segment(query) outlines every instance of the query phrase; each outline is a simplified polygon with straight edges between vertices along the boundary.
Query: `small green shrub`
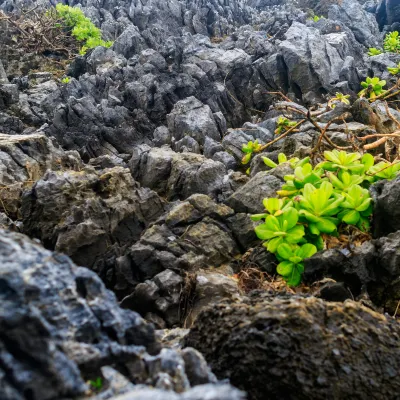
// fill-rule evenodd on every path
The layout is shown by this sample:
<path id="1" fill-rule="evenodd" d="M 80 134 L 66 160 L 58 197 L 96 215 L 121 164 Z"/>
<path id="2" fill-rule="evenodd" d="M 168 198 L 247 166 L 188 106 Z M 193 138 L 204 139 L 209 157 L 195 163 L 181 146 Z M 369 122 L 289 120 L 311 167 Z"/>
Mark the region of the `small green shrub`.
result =
<path id="1" fill-rule="evenodd" d="M 361 82 L 361 86 L 364 88 L 357 94 L 361 97 L 365 97 L 367 96 L 370 98 L 374 98 L 384 93 L 383 87 L 387 84 L 385 80 L 381 80 L 377 77 L 373 77 L 373 78 L 368 77 L 367 76 L 366 81 Z"/>
<path id="2" fill-rule="evenodd" d="M 259 151 L 259 150 L 261 146 L 258 142 L 258 140 L 254 141 L 255 142 L 250 141 L 242 146 L 242 152 L 246 153 L 245 154 L 241 161 L 244 165 L 249 163 L 251 159 L 253 153 Z"/>
<path id="3" fill-rule="evenodd" d="M 376 48 L 369 48 L 368 55 L 370 56 L 374 56 L 382 54 L 382 51 Z"/>
<path id="4" fill-rule="evenodd" d="M 83 55 L 90 49 L 98 46 L 111 47 L 113 43 L 112 41 L 104 41 L 101 37 L 101 30 L 94 25 L 84 14 L 78 7 L 72 7 L 58 3 L 56 6 L 57 15 L 71 30 L 71 34 L 80 42 L 85 42 L 80 50 L 80 54 Z"/>
<path id="5" fill-rule="evenodd" d="M 312 22 L 317 22 L 321 19 L 325 19 L 324 18 L 323 16 L 318 16 L 316 15 L 311 18 L 308 19 L 314 21 Z"/>
<path id="6" fill-rule="evenodd" d="M 291 121 L 287 118 L 280 116 L 282 117 L 279 117 L 276 124 L 277 124 L 277 126 L 274 133 L 277 135 L 281 134 L 288 130 L 297 124 L 295 121 Z"/>
<path id="7" fill-rule="evenodd" d="M 384 42 L 384 48 L 385 52 L 391 52 L 396 53 L 400 52 L 400 43 L 399 32 L 397 31 L 396 31 L 388 33 L 385 37 Z"/>
<path id="8" fill-rule="evenodd" d="M 88 382 L 90 386 L 94 389 L 98 391 L 102 389 L 103 385 L 103 381 L 101 377 L 97 377 L 95 380 L 91 380 Z"/>
<path id="9" fill-rule="evenodd" d="M 328 103 L 331 108 L 334 108 L 335 106 L 335 105 L 331 103 L 337 102 L 340 102 L 345 104 L 348 105 L 350 104 L 349 97 L 350 99 L 350 95 L 345 95 L 339 92 L 338 91 L 335 95 L 335 97 L 331 98 Z"/>
<path id="10" fill-rule="evenodd" d="M 373 211 L 372 202 L 368 189 L 370 185 L 380 179 L 393 179 L 400 173 L 400 161 L 392 162 L 380 162 L 374 166 L 374 159 L 371 154 L 349 153 L 342 151 L 334 150 L 324 152 L 324 161 L 314 166 L 310 162 L 309 157 L 295 162 L 286 161 L 294 170 L 294 174 L 284 176 L 285 183 L 277 193 L 278 198 L 265 198 L 263 204 L 266 212 L 251 216 L 254 221 L 265 221 L 254 228 L 258 238 L 264 241 L 263 245 L 271 252 L 275 254 L 279 262 L 277 271 L 286 281 L 288 285 L 293 286 L 298 285 L 301 281 L 301 276 L 304 270 L 303 260 L 324 247 L 323 235 L 338 236 L 341 229 L 347 225 L 352 225 L 365 232 L 369 230 L 371 216 Z M 280 155 L 280 161 L 284 162 L 285 158 Z"/>
<path id="11" fill-rule="evenodd" d="M 70 82 L 70 78 L 69 77 L 65 77 L 60 81 L 64 84 L 68 84 Z"/>
<path id="12" fill-rule="evenodd" d="M 277 271 L 287 282 L 289 286 L 297 286 L 301 281 L 301 277 L 304 271 L 304 265 L 303 263 L 304 259 L 309 258 L 317 252 L 317 248 L 312 244 L 306 243 L 301 246 L 295 245 L 291 245 L 284 243 L 277 250 L 277 257 L 280 262 L 277 266 Z"/>
<path id="13" fill-rule="evenodd" d="M 400 61 L 397 66 L 398 67 L 388 67 L 387 69 L 391 74 L 395 75 L 400 74 Z"/>

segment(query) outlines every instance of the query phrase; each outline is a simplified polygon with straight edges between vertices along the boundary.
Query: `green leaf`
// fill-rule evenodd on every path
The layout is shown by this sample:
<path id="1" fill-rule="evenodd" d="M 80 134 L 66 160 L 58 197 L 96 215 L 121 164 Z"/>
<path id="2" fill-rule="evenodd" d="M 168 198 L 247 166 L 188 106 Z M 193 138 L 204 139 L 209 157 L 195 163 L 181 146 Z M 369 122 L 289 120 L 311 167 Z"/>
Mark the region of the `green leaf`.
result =
<path id="1" fill-rule="evenodd" d="M 241 161 L 242 164 L 245 165 L 249 163 L 251 159 L 252 155 L 252 153 L 250 152 L 246 154 L 245 154 Z"/>
<path id="2" fill-rule="evenodd" d="M 285 260 L 289 260 L 289 259 L 293 254 L 293 252 L 291 246 L 288 244 L 285 243 L 280 246 L 279 247 L 277 250 L 278 255 L 284 259 Z"/>
<path id="3" fill-rule="evenodd" d="M 278 161 L 280 165 L 281 164 L 285 162 L 287 162 L 287 158 L 285 154 L 283 153 L 279 153 L 278 157 Z"/>
<path id="4" fill-rule="evenodd" d="M 331 233 L 335 231 L 337 226 L 336 225 L 335 223 L 326 218 L 321 218 L 320 221 L 317 222 L 316 225 L 320 232 L 327 233 Z"/>
<path id="5" fill-rule="evenodd" d="M 302 225 L 296 225 L 296 226 L 289 230 L 286 237 L 286 241 L 289 243 L 297 243 L 301 240 L 305 233 L 304 230 L 304 226 Z"/>
<path id="6" fill-rule="evenodd" d="M 276 253 L 279 246 L 283 244 L 284 243 L 284 239 L 281 237 L 277 237 L 275 238 L 270 240 L 267 245 L 267 250 L 272 253 Z"/>
<path id="7" fill-rule="evenodd" d="M 301 280 L 301 274 L 298 268 L 294 267 L 290 276 L 286 278 L 287 284 L 290 286 L 297 286 L 300 284 Z"/>
<path id="8" fill-rule="evenodd" d="M 263 156 L 262 158 L 265 164 L 266 165 L 270 167 L 271 168 L 276 168 L 277 166 L 277 164 L 269 158 Z"/>
<path id="9" fill-rule="evenodd" d="M 254 221 L 258 221 L 262 219 L 265 219 L 269 214 L 264 213 L 262 214 L 255 214 L 250 216 L 251 220 Z"/>
<path id="10" fill-rule="evenodd" d="M 348 224 L 353 225 L 357 224 L 360 218 L 360 215 L 358 211 L 354 210 L 347 210 L 349 211 L 344 211 L 344 212 L 340 214 L 342 221 Z"/>
<path id="11" fill-rule="evenodd" d="M 291 207 L 289 207 L 289 208 L 285 210 L 282 216 L 282 219 L 287 222 L 287 228 L 290 229 L 294 227 L 297 224 L 298 220 L 298 212 L 295 208 Z"/>
<path id="12" fill-rule="evenodd" d="M 296 249 L 296 254 L 303 260 L 310 257 L 316 253 L 317 252 L 317 248 L 312 244 L 307 243 L 307 244 L 302 245 L 297 251 Z"/>
<path id="13" fill-rule="evenodd" d="M 277 273 L 282 276 L 286 277 L 291 275 L 294 268 L 294 264 L 289 261 L 284 261 L 280 263 L 279 263 L 277 267 Z"/>

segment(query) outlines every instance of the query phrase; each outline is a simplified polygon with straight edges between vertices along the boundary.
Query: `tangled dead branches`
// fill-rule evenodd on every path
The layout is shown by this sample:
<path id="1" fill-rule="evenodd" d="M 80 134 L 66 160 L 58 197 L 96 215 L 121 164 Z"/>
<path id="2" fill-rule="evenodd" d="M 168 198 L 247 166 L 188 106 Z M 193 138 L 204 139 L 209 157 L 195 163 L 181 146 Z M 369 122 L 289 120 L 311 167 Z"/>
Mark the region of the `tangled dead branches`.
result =
<path id="1" fill-rule="evenodd" d="M 0 25 L 2 33 L 2 41 L 9 45 L 18 45 L 18 47 L 29 53 L 36 53 L 51 58 L 54 62 L 62 64 L 73 59 L 79 52 L 79 43 L 71 36 L 70 28 L 66 27 L 62 20 L 58 18 L 55 10 L 51 9 L 46 12 L 37 11 L 36 8 L 17 14 L 7 15 L 0 11 Z"/>

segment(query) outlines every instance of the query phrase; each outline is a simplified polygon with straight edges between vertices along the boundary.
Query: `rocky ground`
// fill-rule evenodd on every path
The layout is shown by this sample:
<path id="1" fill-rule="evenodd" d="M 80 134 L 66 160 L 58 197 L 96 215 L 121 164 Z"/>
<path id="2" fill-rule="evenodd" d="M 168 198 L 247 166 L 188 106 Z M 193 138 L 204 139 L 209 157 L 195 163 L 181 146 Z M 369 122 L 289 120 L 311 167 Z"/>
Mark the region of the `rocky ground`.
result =
<path id="1" fill-rule="evenodd" d="M 264 154 L 277 162 L 278 153 L 301 157 L 309 155 L 325 125 L 327 139 L 342 148 L 369 135 L 394 133 L 400 126 L 400 114 L 395 103 L 356 98 L 366 76 L 378 76 L 393 87 L 397 78 L 386 70 L 400 63 L 400 54 L 366 55 L 370 47 L 381 47 L 385 33 L 400 29 L 400 12 L 397 0 L 196 0 L 68 1 L 71 6 L 79 5 L 101 30 L 106 40 L 116 40 L 111 48 L 98 47 L 70 61 L 64 72 L 70 79 L 63 83 L 53 69 L 55 55 L 29 52 L 15 42 L 12 23 L 6 17 L 34 7 L 36 13 L 52 5 L 44 1 L 0 0 L 0 111 L 0 400 L 96 399 L 141 400 L 344 399 L 399 399 L 400 329 L 396 316 L 400 316 L 400 177 L 372 185 L 374 212 L 371 236 L 360 240 L 349 235 L 352 251 L 330 247 L 305 261 L 304 284 L 293 291 L 275 276 L 277 260 L 260 245 L 250 214 L 263 212 L 262 199 L 276 196 L 291 168 L 285 163 L 271 170 L 257 154 L 251 162 L 249 174 L 241 163 L 243 145 L 255 140 L 268 147 Z M 284 115 L 297 122 L 312 114 L 314 121 L 302 123 L 298 131 L 274 142 L 278 117 Z M 350 96 L 351 103 L 329 108 L 327 102 L 337 91 Z M 312 15 L 325 16 L 315 22 Z"/>

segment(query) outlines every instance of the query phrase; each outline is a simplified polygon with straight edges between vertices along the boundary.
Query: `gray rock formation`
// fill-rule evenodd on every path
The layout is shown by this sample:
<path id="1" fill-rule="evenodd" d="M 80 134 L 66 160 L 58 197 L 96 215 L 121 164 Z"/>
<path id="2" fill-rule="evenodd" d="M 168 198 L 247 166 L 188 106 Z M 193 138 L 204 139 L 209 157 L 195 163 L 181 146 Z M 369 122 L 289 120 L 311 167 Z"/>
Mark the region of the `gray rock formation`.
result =
<path id="1" fill-rule="evenodd" d="M 355 302 L 329 303 L 313 298 L 280 298 L 257 293 L 254 297 L 239 303 L 222 303 L 206 310 L 199 317 L 185 341 L 187 345 L 193 346 L 203 353 L 219 377 L 229 377 L 232 383 L 247 391 L 250 399 L 325 399 L 343 398 L 349 395 L 353 398 L 396 399 L 400 384 L 395 378 L 400 361 L 398 341 L 400 325 L 392 319 L 372 311 Z M 376 388 L 379 381 L 379 393 Z"/>
<path id="2" fill-rule="evenodd" d="M 242 393 L 228 385 L 216 386 L 216 379 L 200 354 L 196 350 L 188 348 L 182 351 L 160 348 L 152 325 L 147 323 L 137 313 L 119 308 L 113 293 L 107 290 L 97 275 L 85 268 L 75 266 L 67 256 L 49 252 L 23 235 L 0 230 L 0 280 L 1 284 L 0 331 L 0 378 L 1 398 L 5 400 L 42 400 L 62 398 L 75 398 L 86 393 L 88 388 L 85 382 L 89 379 L 101 377 L 103 381 L 102 393 L 90 398 L 100 400 L 124 393 L 130 393 L 127 398 L 141 398 L 138 394 L 152 392 L 178 399 L 199 399 L 206 394 L 212 399 L 243 399 Z M 109 367 L 111 365 L 123 371 L 126 377 Z M 190 387 L 205 385 L 198 390 Z M 173 392 L 185 393 L 179 396 Z"/>

